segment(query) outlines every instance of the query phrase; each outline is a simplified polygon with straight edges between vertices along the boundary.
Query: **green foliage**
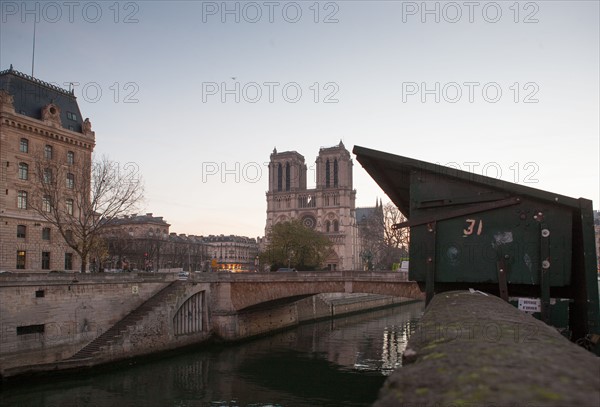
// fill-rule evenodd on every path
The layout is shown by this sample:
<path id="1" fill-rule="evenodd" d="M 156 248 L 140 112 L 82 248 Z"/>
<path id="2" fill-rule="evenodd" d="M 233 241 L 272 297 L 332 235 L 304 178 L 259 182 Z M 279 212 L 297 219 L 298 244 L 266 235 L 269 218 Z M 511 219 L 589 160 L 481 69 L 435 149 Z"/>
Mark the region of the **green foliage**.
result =
<path id="1" fill-rule="evenodd" d="M 323 262 L 331 250 L 332 243 L 326 236 L 319 232 L 306 227 L 298 220 L 292 220 L 292 221 L 279 223 L 273 226 L 268 236 L 269 243 L 264 252 L 260 254 L 261 263 L 271 264 L 271 269 L 275 270 L 280 267 L 293 267 L 299 270 L 311 270 L 320 269 Z"/>

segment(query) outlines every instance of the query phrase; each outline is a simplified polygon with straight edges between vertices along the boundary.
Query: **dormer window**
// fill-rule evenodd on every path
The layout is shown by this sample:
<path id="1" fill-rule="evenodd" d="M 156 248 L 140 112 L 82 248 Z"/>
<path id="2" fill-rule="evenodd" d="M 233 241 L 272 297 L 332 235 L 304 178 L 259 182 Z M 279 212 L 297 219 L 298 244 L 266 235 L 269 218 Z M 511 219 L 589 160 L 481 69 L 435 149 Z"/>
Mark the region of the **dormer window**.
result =
<path id="1" fill-rule="evenodd" d="M 67 115 L 67 119 L 74 121 L 77 121 L 77 115 L 71 112 L 68 112 L 67 110 L 66 115 Z"/>

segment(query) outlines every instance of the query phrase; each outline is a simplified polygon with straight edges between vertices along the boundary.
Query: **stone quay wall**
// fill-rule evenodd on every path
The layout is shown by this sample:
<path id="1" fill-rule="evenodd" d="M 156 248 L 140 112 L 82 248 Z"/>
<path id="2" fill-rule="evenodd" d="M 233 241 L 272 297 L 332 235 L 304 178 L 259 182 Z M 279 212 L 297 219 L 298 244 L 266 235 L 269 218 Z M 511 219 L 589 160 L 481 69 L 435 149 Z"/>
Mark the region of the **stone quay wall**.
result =
<path id="1" fill-rule="evenodd" d="M 5 376 L 9 370 L 19 367 L 50 363 L 65 360 L 170 283 L 167 275 L 142 277 L 138 275 L 106 275 L 102 278 L 96 275 L 76 274 L 46 275 L 40 274 L 20 275 L 18 281 L 3 276 L 0 284 L 0 375 Z"/>
<path id="2" fill-rule="evenodd" d="M 130 273 L 108 274 L 53 273 L 39 274 L 0 275 L 0 379 L 19 375 L 92 366 L 137 356 L 145 355 L 201 343 L 212 338 L 233 341 L 263 335 L 308 321 L 334 317 L 393 305 L 400 302 L 413 300 L 374 294 L 338 293 L 284 297 L 275 301 L 260 303 L 239 311 L 232 309 L 231 286 L 223 276 L 214 275 L 192 276 L 186 281 L 179 281 L 174 273 Z"/>

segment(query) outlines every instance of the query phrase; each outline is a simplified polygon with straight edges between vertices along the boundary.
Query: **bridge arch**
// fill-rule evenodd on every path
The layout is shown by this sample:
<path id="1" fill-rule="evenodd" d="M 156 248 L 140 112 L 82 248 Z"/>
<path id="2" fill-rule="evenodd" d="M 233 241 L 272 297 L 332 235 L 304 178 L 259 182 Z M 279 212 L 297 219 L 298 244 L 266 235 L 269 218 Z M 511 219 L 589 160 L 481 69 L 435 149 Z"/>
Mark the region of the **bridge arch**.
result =
<path id="1" fill-rule="evenodd" d="M 257 279 L 231 280 L 228 288 L 231 310 L 237 312 L 264 304 L 282 304 L 294 301 L 317 294 L 328 293 L 360 293 L 377 294 L 416 299 L 425 299 L 416 282 L 408 282 L 396 273 L 359 273 L 355 276 L 348 277 L 340 276 L 340 273 L 324 273 L 320 272 L 308 273 L 299 272 L 297 275 L 283 276 L 278 275 L 263 281 Z M 336 279 L 325 275 L 338 275 Z M 372 274 L 376 274 L 375 279 Z"/>
<path id="2" fill-rule="evenodd" d="M 184 301 L 175 313 L 172 320 L 173 326 L 173 332 L 175 336 L 184 335 L 201 332 L 206 330 L 206 298 L 205 291 L 203 290 L 193 294 Z"/>

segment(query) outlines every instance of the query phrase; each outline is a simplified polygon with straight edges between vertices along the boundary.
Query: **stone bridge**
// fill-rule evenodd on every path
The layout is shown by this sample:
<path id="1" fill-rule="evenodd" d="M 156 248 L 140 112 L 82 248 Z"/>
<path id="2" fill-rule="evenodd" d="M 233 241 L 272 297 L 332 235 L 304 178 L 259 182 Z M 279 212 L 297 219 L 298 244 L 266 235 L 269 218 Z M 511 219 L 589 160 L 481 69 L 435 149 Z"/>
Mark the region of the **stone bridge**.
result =
<path id="1" fill-rule="evenodd" d="M 251 273 L 194 273 L 181 283 L 188 287 L 184 296 L 179 294 L 178 314 L 197 314 L 195 307 L 189 311 L 181 300 L 201 295 L 204 312 L 203 318 L 210 323 L 207 329 L 217 336 L 231 340 L 268 332 L 299 323 L 298 310 L 294 304 L 297 300 L 323 293 L 357 293 L 378 294 L 411 299 L 425 299 L 416 283 L 407 281 L 407 272 L 374 272 L 352 271 L 320 272 L 301 272 Z"/>
<path id="2" fill-rule="evenodd" d="M 320 293 L 362 293 L 377 294 L 416 299 L 425 299 L 416 283 L 407 281 L 407 272 L 376 272 L 340 271 L 335 272 L 237 273 L 205 273 L 192 275 L 188 281 L 210 283 L 211 287 L 212 306 L 211 314 L 227 314 L 243 312 L 262 306 L 277 303 L 283 304 Z"/>

